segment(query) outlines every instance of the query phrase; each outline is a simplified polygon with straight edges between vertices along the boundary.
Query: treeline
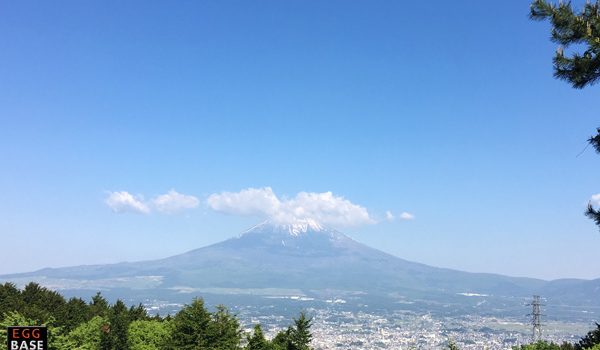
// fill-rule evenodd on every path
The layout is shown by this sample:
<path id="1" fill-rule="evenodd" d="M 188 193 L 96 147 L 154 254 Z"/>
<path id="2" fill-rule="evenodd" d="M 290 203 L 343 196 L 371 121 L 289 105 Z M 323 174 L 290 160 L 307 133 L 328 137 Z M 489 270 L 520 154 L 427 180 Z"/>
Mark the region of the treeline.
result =
<path id="1" fill-rule="evenodd" d="M 119 299 L 112 305 L 98 292 L 89 303 L 80 298 L 65 299 L 62 295 L 32 282 L 22 290 L 10 283 L 0 284 L 0 344 L 6 344 L 6 327 L 18 325 L 44 325 L 48 327 L 49 339 L 49 350 L 173 350 L 177 349 L 190 350 L 311 350 L 310 345 L 312 337 L 310 330 L 312 322 L 303 312 L 286 330 L 279 332 L 271 341 L 265 337 L 260 325 L 256 325 L 250 334 L 243 331 L 238 319 L 225 306 L 217 306 L 215 312 L 209 312 L 202 299 L 194 299 L 191 304 L 185 306 L 174 316 L 149 316 L 142 305 L 128 307 Z"/>
<path id="2" fill-rule="evenodd" d="M 513 347 L 513 350 L 600 350 L 600 324 L 596 323 L 596 328 L 590 332 L 575 344 L 564 342 L 561 344 L 557 344 L 553 342 L 539 341 L 535 343 Z M 456 343 L 450 340 L 447 349 L 452 350 L 460 350 Z"/>
<path id="3" fill-rule="evenodd" d="M 516 350 L 600 350 L 600 324 L 596 323 L 596 329 L 589 332 L 580 340 L 577 343 L 573 344 L 566 342 L 561 343 L 563 344 L 558 344 L 551 342 L 540 341 L 532 344 L 524 345 L 513 348 Z"/>

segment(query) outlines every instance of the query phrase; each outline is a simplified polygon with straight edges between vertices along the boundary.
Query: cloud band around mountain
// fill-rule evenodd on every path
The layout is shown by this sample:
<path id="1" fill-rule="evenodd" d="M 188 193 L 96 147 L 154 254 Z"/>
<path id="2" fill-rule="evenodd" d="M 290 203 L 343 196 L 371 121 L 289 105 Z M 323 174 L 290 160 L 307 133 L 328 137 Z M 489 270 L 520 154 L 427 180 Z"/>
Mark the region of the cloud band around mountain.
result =
<path id="1" fill-rule="evenodd" d="M 209 195 L 206 200 L 206 205 L 214 211 L 231 215 L 250 216 L 266 219 L 283 224 L 293 224 L 301 221 L 312 220 L 324 225 L 339 226 L 356 226 L 366 224 L 373 224 L 379 222 L 369 212 L 366 208 L 340 196 L 336 196 L 331 192 L 299 192 L 292 198 L 278 197 L 270 187 L 249 188 L 236 192 L 222 192 Z M 200 204 L 200 200 L 192 195 L 181 194 L 173 190 L 146 201 L 142 195 L 135 195 L 126 191 L 119 191 L 109 192 L 104 203 L 115 213 L 149 214 L 156 212 L 167 214 L 171 214 L 197 208 Z M 397 215 L 386 210 L 385 219 L 390 222 L 397 220 L 413 220 L 415 216 L 405 211 Z"/>
<path id="2" fill-rule="evenodd" d="M 266 218 L 276 222 L 288 224 L 309 219 L 314 220 L 322 224 L 338 226 L 352 226 L 375 223 L 366 208 L 353 203 L 341 196 L 336 196 L 331 192 L 316 193 L 312 192 L 301 192 L 291 199 L 279 198 L 269 186 L 262 188 L 250 188 L 235 192 L 223 192 L 210 195 L 207 199 L 208 206 L 215 211 L 233 215 L 254 216 Z"/>

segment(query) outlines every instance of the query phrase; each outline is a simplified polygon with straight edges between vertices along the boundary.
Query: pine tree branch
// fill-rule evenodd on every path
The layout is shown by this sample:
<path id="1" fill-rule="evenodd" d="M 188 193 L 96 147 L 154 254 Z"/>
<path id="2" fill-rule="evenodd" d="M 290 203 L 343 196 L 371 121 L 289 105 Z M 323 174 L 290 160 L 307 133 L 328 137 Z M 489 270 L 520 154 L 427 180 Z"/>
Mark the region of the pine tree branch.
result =
<path id="1" fill-rule="evenodd" d="M 597 128 L 597 134 L 594 136 L 589 138 L 588 141 L 595 149 L 597 153 L 600 153 L 600 128 Z"/>
<path id="2" fill-rule="evenodd" d="M 588 205 L 587 211 L 586 209 L 585 215 L 591 219 L 596 223 L 596 225 L 600 226 L 600 210 L 595 210 L 590 202 Z"/>
<path id="3" fill-rule="evenodd" d="M 555 70 L 554 74 L 556 78 L 570 82 L 574 87 L 579 89 L 600 81 L 600 2 L 587 3 L 581 11 L 575 13 L 570 2 L 560 3 L 556 5 L 544 0 L 534 0 L 531 5 L 529 17 L 534 20 L 548 20 L 552 23 L 551 40 L 561 45 L 557 51 L 553 61 Z M 582 54 L 576 52 L 569 56 L 565 56 L 564 48 L 577 44 L 585 45 L 585 50 Z"/>

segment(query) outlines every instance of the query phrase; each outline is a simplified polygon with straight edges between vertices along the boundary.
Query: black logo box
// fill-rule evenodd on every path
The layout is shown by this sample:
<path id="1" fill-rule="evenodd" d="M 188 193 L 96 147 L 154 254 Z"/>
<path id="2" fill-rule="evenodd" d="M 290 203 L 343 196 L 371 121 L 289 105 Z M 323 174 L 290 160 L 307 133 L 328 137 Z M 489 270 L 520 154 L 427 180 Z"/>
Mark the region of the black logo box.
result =
<path id="1" fill-rule="evenodd" d="M 40 326 L 12 326 L 7 328 L 7 350 L 47 350 L 47 328 Z"/>

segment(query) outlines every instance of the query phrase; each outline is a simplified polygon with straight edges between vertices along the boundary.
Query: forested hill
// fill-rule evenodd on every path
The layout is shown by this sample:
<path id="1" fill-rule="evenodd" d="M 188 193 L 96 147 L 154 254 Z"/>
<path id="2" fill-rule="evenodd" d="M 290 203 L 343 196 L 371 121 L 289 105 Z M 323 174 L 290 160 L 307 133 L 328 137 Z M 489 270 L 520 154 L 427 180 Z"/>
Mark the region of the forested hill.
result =
<path id="1" fill-rule="evenodd" d="M 293 325 L 281 331 L 272 339 L 266 339 L 259 324 L 255 325 L 252 332 L 244 332 L 237 317 L 229 312 L 225 306 L 217 306 L 215 311 L 208 311 L 203 300 L 196 298 L 174 315 L 164 317 L 148 315 L 142 305 L 128 306 L 120 299 L 111 305 L 99 292 L 88 302 L 79 298 L 66 299 L 60 294 L 33 283 L 28 284 L 22 291 L 10 283 L 0 284 L 0 344 L 7 344 L 6 327 L 18 325 L 44 325 L 48 327 L 50 350 L 71 350 L 75 349 L 98 350 L 147 350 L 160 349 L 171 350 L 180 349 L 243 350 L 310 350 L 310 343 L 312 336 L 310 332 L 312 322 L 303 312 L 293 321 Z"/>

